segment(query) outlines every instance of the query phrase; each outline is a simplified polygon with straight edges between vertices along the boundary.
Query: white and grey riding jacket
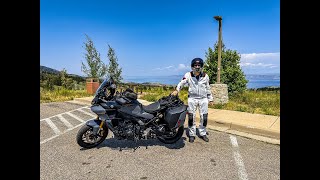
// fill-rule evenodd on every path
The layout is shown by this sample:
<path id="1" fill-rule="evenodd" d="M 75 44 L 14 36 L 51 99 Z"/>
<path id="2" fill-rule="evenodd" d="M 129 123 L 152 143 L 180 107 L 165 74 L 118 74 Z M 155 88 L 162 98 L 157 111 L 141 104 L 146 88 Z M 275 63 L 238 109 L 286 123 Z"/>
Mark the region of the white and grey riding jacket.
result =
<path id="1" fill-rule="evenodd" d="M 198 80 L 197 78 L 193 73 L 192 71 L 186 73 L 183 78 L 179 83 L 176 88 L 177 91 L 179 92 L 184 86 L 188 86 L 188 97 L 191 98 L 198 98 L 196 99 L 204 98 L 208 98 L 209 101 L 213 101 L 213 97 L 211 91 L 211 89 L 209 83 L 209 77 L 206 73 L 202 72 L 198 77 Z"/>

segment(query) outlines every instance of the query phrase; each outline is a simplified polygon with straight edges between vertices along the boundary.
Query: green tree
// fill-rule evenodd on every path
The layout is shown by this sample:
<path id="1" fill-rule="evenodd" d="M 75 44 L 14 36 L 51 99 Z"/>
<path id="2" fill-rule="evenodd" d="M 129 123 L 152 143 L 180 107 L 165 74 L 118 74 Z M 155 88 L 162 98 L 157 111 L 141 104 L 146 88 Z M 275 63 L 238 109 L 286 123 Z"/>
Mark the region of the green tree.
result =
<path id="1" fill-rule="evenodd" d="M 92 78 L 100 78 L 106 75 L 107 71 L 107 66 L 102 62 L 100 58 L 100 54 L 96 49 L 93 42 L 89 36 L 85 34 L 86 38 L 86 42 L 84 43 L 86 52 L 85 55 L 86 62 L 88 66 L 84 65 L 86 64 L 82 62 L 81 70 L 89 77 Z"/>
<path id="2" fill-rule="evenodd" d="M 42 84 L 39 84 L 46 89 L 51 90 L 55 89 L 54 88 L 55 83 L 54 85 L 54 79 L 55 79 L 53 75 L 49 74 L 44 75 L 47 77 L 42 81 Z"/>
<path id="3" fill-rule="evenodd" d="M 67 72 L 65 68 L 64 67 L 62 71 L 60 71 L 60 73 L 61 85 L 66 88 L 67 86 Z"/>
<path id="4" fill-rule="evenodd" d="M 62 71 L 60 71 L 60 74 L 61 84 L 64 88 L 68 89 L 72 89 L 73 85 L 74 82 L 72 78 L 69 78 L 67 72 L 65 68 L 64 67 Z"/>
<path id="5" fill-rule="evenodd" d="M 56 85 L 60 85 L 61 83 L 59 76 L 54 74 L 42 72 L 40 72 L 40 86 L 46 89 L 53 90 L 55 84 Z"/>
<path id="6" fill-rule="evenodd" d="M 237 92 L 242 92 L 247 89 L 246 86 L 248 82 L 248 80 L 246 80 L 245 76 L 240 66 L 240 60 L 241 56 L 240 55 L 237 51 L 228 49 L 226 50 L 225 46 L 222 42 L 221 62 L 220 73 L 220 82 L 228 85 L 228 92 L 232 93 Z M 218 43 L 215 43 L 214 47 L 214 51 L 209 47 L 207 52 L 206 53 L 206 58 L 205 63 L 204 70 L 208 75 L 210 79 L 210 84 L 212 84 L 216 83 L 217 77 L 218 52 Z"/>
<path id="7" fill-rule="evenodd" d="M 107 68 L 108 76 L 112 76 L 117 83 L 120 83 L 122 79 L 123 79 L 121 75 L 122 71 L 122 68 L 119 67 L 117 56 L 115 54 L 115 50 L 108 44 L 109 49 L 108 50 L 108 55 L 107 55 L 109 60 L 109 64 Z"/>

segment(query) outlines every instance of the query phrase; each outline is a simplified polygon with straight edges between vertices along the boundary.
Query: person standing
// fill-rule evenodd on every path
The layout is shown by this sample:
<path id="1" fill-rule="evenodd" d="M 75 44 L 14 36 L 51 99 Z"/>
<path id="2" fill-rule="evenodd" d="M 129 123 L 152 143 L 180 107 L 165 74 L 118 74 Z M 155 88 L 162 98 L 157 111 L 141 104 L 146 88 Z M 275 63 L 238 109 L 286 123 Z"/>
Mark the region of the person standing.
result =
<path id="1" fill-rule="evenodd" d="M 209 82 L 209 76 L 203 71 L 204 61 L 200 58 L 194 58 L 191 62 L 191 66 L 192 70 L 191 72 L 187 72 L 182 79 L 178 84 L 175 91 L 172 92 L 171 95 L 177 95 L 183 86 L 188 86 L 188 122 L 189 138 L 189 142 L 193 143 L 195 139 L 196 133 L 196 125 L 195 121 L 196 115 L 196 110 L 199 109 L 200 118 L 199 129 L 198 127 L 200 138 L 209 143 L 209 139 L 207 136 L 206 128 L 208 120 L 208 104 L 213 105 L 213 99 Z"/>

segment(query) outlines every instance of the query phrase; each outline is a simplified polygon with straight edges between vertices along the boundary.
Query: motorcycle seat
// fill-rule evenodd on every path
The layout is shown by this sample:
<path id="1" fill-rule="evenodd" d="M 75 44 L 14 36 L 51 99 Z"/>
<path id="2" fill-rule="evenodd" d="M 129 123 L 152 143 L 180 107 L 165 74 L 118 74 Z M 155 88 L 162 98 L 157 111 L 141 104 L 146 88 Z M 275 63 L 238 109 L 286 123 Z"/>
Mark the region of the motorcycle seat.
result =
<path id="1" fill-rule="evenodd" d="M 142 105 L 142 109 L 146 112 L 149 113 L 153 113 L 159 110 L 160 110 L 160 104 L 157 100 L 156 102 L 150 104 L 146 106 L 144 105 Z"/>
<path id="2" fill-rule="evenodd" d="M 139 117 L 141 117 L 145 119 L 152 119 L 154 116 L 153 115 L 148 113 L 148 112 L 143 111 L 143 109 L 138 105 L 131 105 L 127 106 L 122 106 L 119 110 L 119 112 L 134 116 Z"/>

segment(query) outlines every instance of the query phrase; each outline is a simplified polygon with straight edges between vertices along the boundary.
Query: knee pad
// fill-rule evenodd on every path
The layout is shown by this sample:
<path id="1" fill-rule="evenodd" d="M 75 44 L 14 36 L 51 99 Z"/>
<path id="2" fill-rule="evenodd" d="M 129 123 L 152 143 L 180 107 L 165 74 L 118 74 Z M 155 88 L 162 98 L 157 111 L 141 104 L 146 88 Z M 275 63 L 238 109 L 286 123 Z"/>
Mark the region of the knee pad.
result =
<path id="1" fill-rule="evenodd" d="M 192 113 L 188 113 L 188 125 L 189 127 L 193 126 L 193 114 Z"/>
<path id="2" fill-rule="evenodd" d="M 203 126 L 205 126 L 206 128 L 208 119 L 208 114 L 203 114 Z"/>

